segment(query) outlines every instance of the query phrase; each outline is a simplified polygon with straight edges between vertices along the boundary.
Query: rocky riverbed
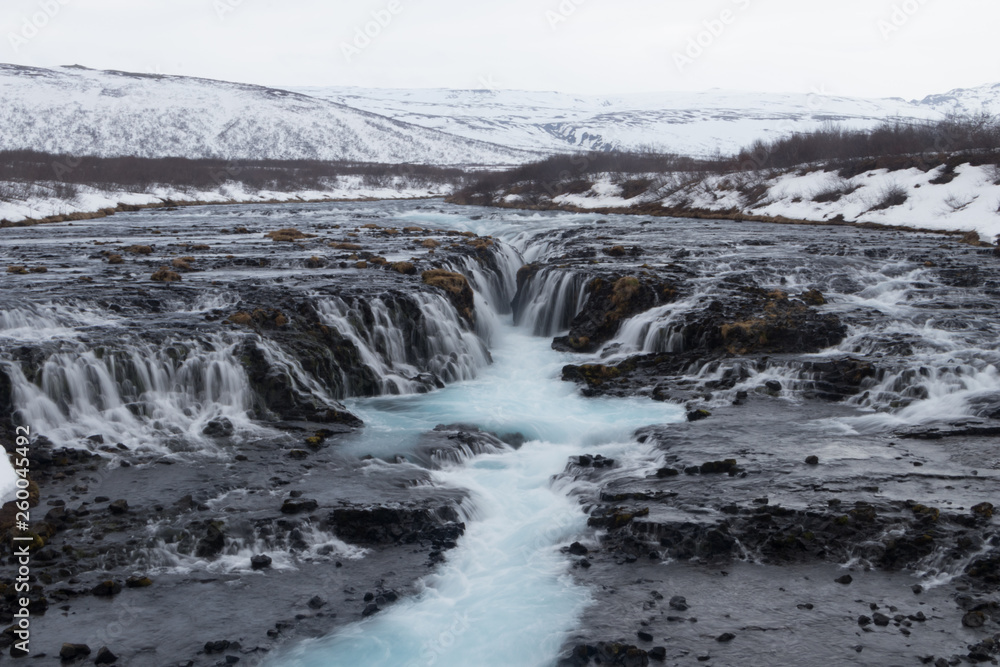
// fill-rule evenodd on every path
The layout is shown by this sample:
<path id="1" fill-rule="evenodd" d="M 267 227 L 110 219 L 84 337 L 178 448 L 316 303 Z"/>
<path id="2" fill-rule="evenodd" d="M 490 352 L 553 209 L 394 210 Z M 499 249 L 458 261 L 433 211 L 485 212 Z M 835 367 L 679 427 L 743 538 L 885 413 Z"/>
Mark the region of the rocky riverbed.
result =
<path id="1" fill-rule="evenodd" d="M 446 588 L 452 551 L 465 564 L 481 537 L 464 537 L 484 516 L 481 482 L 448 471 L 538 455 L 524 443 L 558 439 L 523 413 L 486 402 L 439 410 L 443 421 L 399 429 L 412 396 L 456 396 L 492 365 L 505 320 L 550 343 L 563 385 L 612 415 L 636 410 L 626 439 L 571 438 L 573 453 L 551 472 L 551 493 L 570 498 L 581 521 L 554 516 L 537 553 L 554 551 L 572 586 L 587 597 L 567 632 L 555 628 L 533 664 L 680 665 L 958 664 L 997 659 L 999 541 L 994 524 L 1000 427 L 999 266 L 993 250 L 929 234 L 617 216 L 499 212 L 432 202 L 292 205 L 134 212 L 106 219 L 3 230 L 4 288 L 0 301 L 0 399 L 8 448 L 15 424 L 31 425 L 32 525 L 16 531 L 11 505 L 0 516 L 6 544 L 15 535 L 33 537 L 32 653 L 43 665 L 68 660 L 134 665 L 341 664 L 274 659 L 312 637 L 378 630 L 371 620 Z M 468 664 L 437 645 L 406 664 Z M 677 411 L 685 423 L 643 421 L 644 405 Z M 550 390 L 553 419 L 570 400 Z M 11 621 L 16 597 L 8 586 L 2 616 Z M 371 656 L 369 664 L 404 664 Z"/>

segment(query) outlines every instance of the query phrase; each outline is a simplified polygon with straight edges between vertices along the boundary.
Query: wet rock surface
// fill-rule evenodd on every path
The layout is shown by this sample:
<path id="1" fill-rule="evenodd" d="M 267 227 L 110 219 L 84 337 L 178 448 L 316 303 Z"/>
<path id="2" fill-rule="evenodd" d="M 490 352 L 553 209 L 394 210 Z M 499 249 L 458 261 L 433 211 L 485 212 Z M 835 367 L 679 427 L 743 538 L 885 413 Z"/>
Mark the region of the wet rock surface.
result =
<path id="1" fill-rule="evenodd" d="M 477 300 L 488 300 L 567 354 L 563 378 L 586 394 L 676 403 L 687 422 L 641 429 L 625 444 L 582 448 L 555 480 L 579 501 L 589 527 L 564 543 L 568 569 L 595 597 L 563 648 L 562 665 L 679 664 L 776 665 L 987 663 L 996 659 L 1000 541 L 995 525 L 1000 407 L 996 383 L 1000 267 L 990 252 L 927 235 L 845 229 L 586 216 L 536 234 L 549 254 L 524 255 L 520 273 L 502 276 L 503 242 L 441 226 L 409 227 L 407 204 L 214 209 L 210 218 L 153 211 L 92 223 L 10 230 L 0 246 L 12 265 L 48 265 L 47 273 L 5 275 L 0 396 L 1 419 L 38 417 L 32 452 L 33 611 L 39 645 L 53 661 L 66 646 L 86 645 L 100 664 L 258 664 L 278 646 L 383 613 L 407 594 L 463 539 L 466 492 L 432 483 L 435 469 L 522 446 L 516 428 L 489 433 L 474 424 L 429 425 L 419 442 L 373 459 L 352 449 L 360 423 L 348 398 L 433 391 L 489 362 Z M 26 408 L 80 378 L 92 378 L 75 405 L 54 401 L 47 418 Z M 471 218 L 475 210 L 428 205 L 428 216 Z M 0 511 L 0 537 L 12 536 L 13 511 Z M 12 621 L 13 594 L 4 590 L 0 621 Z M 149 279 L 163 265 L 181 281 Z M 61 232 L 66 248 L 52 248 L 45 236 Z"/>
<path id="2" fill-rule="evenodd" d="M 323 634 L 392 606 L 455 547 L 465 528 L 458 514 L 465 494 L 431 484 L 428 471 L 418 466 L 341 452 L 361 422 L 342 402 L 345 398 L 432 390 L 466 376 L 489 355 L 474 334 L 475 307 L 467 278 L 455 293 L 445 281 L 421 279 L 420 271 L 448 273 L 471 262 L 486 274 L 497 269 L 491 240 L 471 234 L 358 219 L 350 211 L 306 206 L 282 212 L 302 234 L 269 219 L 274 208 L 234 207 L 208 216 L 150 211 L 116 221 L 7 230 L 2 252 L 50 266 L 46 275 L 8 276 L 0 306 L 3 341 L 0 386 L 4 446 L 13 450 L 11 421 L 31 424 L 37 434 L 30 449 L 32 522 L 28 531 L 16 530 L 12 505 L 0 511 L 0 539 L 9 547 L 12 536 L 32 535 L 32 654 L 47 654 L 38 664 L 214 665 L 259 663 L 278 645 Z M 95 382 L 54 407 L 40 423 L 15 394 L 48 381 L 74 382 L 74 373 Z M 446 442 L 470 452 L 510 446 L 467 425 L 428 433 L 428 460 L 448 460 Z M 5 584 L 0 602 L 1 627 L 12 624 L 17 595 Z M 114 408 L 124 411 L 121 428 L 95 432 Z M 182 281 L 149 279 L 165 263 Z M 0 650 L 10 652 L 14 637 L 0 634 Z M 45 244 L 57 235 L 62 246 L 57 253 Z M 382 338 L 390 327 L 396 339 Z"/>

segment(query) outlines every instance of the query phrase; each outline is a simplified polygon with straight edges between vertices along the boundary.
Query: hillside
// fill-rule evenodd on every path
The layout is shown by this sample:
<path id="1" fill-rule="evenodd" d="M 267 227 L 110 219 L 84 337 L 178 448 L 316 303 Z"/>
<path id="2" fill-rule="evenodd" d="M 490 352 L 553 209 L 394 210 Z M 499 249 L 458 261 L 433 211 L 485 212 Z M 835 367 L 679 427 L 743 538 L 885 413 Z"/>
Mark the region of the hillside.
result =
<path id="1" fill-rule="evenodd" d="M 756 140 L 770 140 L 795 132 L 810 132 L 833 122 L 857 129 L 870 128 L 889 118 L 928 120 L 940 119 L 947 107 L 894 99 L 867 99 L 804 94 L 746 93 L 715 90 L 695 93 L 664 93 L 611 96 L 584 96 L 559 93 L 500 90 L 442 90 L 368 89 L 343 87 L 294 88 L 301 93 L 471 139 L 487 141 L 515 148 L 559 152 L 570 150 L 634 150 L 643 148 L 701 157 L 733 153 Z"/>
<path id="2" fill-rule="evenodd" d="M 28 149 L 47 153 L 109 157 L 115 156 L 213 158 L 232 160 L 351 160 L 381 163 L 413 163 L 447 165 L 504 165 L 522 162 L 528 156 L 515 150 L 450 135 L 301 94 L 263 87 L 187 77 L 90 70 L 79 66 L 46 69 L 0 64 L 0 150 Z"/>

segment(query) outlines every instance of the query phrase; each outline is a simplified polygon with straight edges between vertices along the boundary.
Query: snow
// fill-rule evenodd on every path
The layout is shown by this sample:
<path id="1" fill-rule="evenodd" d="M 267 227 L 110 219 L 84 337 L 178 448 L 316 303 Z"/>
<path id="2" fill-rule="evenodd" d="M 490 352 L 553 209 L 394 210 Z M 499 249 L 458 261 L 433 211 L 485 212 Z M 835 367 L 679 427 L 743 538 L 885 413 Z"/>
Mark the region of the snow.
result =
<path id="1" fill-rule="evenodd" d="M 876 170 L 863 173 L 851 179 L 843 179 L 837 173 L 820 170 L 803 173 L 796 171 L 784 173 L 762 182 L 767 192 L 758 203 L 747 203 L 741 191 L 738 175 L 712 176 L 701 179 L 667 196 L 647 195 L 628 201 L 621 198 L 619 188 L 608 174 L 601 176 L 588 193 L 555 196 L 553 203 L 586 209 L 627 208 L 632 205 L 658 200 L 664 207 L 683 207 L 721 212 L 736 210 L 744 214 L 812 221 L 832 220 L 840 215 L 848 222 L 861 222 L 928 230 L 955 231 L 976 231 L 983 240 L 992 242 L 1000 233 L 1000 175 L 994 167 L 964 165 L 956 168 L 954 180 L 945 184 L 930 183 L 942 175 L 943 167 L 925 173 L 917 169 L 898 171 Z M 890 189 L 900 189 L 906 193 L 906 201 L 902 204 L 874 211 Z M 815 196 L 832 188 L 854 190 L 837 201 L 815 202 Z"/>
<path id="2" fill-rule="evenodd" d="M 187 77 L 100 71 L 78 67 L 38 68 L 0 64 L 0 150 L 26 149 L 69 155 L 212 158 L 232 160 L 273 159 L 305 159 L 452 165 L 508 165 L 524 162 L 535 155 L 422 128 L 302 94 L 256 86 Z"/>
<path id="3" fill-rule="evenodd" d="M 874 100 L 817 94 L 757 94 L 714 90 L 694 93 L 667 93 L 608 96 L 590 96 L 511 90 L 377 89 L 345 87 L 299 87 L 291 90 L 459 136 L 529 150 L 566 151 L 571 150 L 640 149 L 646 147 L 686 155 L 711 156 L 717 153 L 731 154 L 759 139 L 774 139 L 791 133 L 816 130 L 831 122 L 857 128 L 872 127 L 888 119 L 913 120 L 941 119 L 945 111 L 932 105 L 895 99 Z"/>
<path id="4" fill-rule="evenodd" d="M 365 187 L 360 176 L 339 176 L 335 187 L 323 190 L 306 190 L 290 192 L 246 191 L 240 183 L 224 184 L 217 189 L 207 191 L 166 187 L 153 188 L 148 192 L 108 191 L 82 186 L 77 196 L 69 201 L 49 195 L 40 194 L 14 201 L 0 201 L 0 220 L 15 222 L 29 218 L 38 219 L 50 216 L 95 212 L 105 208 L 114 208 L 120 204 L 135 205 L 163 204 L 167 199 L 177 202 L 246 203 L 268 201 L 288 202 L 322 200 L 393 199 L 410 199 L 446 196 L 452 192 L 451 186 L 446 185 L 418 188 L 399 183 L 394 186 L 382 187 Z M 45 191 L 43 183 L 35 191 Z M 0 190 L 6 185 L 0 181 Z"/>

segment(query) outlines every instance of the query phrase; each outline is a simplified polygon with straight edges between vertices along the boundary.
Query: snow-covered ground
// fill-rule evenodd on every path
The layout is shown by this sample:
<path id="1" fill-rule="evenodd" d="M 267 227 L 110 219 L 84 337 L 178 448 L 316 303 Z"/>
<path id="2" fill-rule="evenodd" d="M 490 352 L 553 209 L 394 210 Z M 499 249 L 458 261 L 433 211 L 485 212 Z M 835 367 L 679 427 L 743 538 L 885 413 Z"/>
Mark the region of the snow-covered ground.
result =
<path id="1" fill-rule="evenodd" d="M 74 66 L 48 69 L 0 64 L 0 150 L 29 150 L 78 156 L 112 156 L 215 158 L 226 160 L 342 160 L 384 163 L 415 163 L 431 165 L 511 165 L 533 159 L 533 154 L 442 133 L 309 96 L 265 87 L 189 77 L 92 70 Z"/>
<path id="2" fill-rule="evenodd" d="M 793 133 L 817 130 L 831 122 L 854 128 L 871 128 L 891 118 L 901 120 L 940 120 L 945 114 L 935 105 L 894 99 L 866 99 L 826 95 L 821 92 L 792 94 L 752 93 L 716 90 L 687 93 L 678 92 L 604 96 L 509 90 L 375 89 L 345 87 L 304 87 L 294 91 L 458 136 L 529 150 L 557 151 L 654 148 L 661 151 L 698 156 L 734 153 L 758 139 L 771 140 Z"/>
<path id="3" fill-rule="evenodd" d="M 850 222 L 864 222 L 931 230 L 977 231 L 983 240 L 992 242 L 1000 233 L 1000 171 L 992 167 L 971 166 L 966 164 L 955 169 L 953 181 L 940 184 L 931 183 L 942 176 L 944 167 L 925 172 L 915 169 L 898 171 L 876 170 L 846 180 L 836 173 L 820 170 L 807 173 L 794 171 L 766 180 L 756 181 L 744 175 L 713 176 L 693 179 L 688 185 L 678 188 L 676 182 L 663 182 L 660 188 L 628 200 L 622 197 L 621 187 L 608 176 L 598 178 L 589 192 L 556 196 L 553 203 L 586 209 L 623 208 L 659 201 L 663 206 L 716 211 L 738 211 L 745 214 L 813 221 L 831 220 L 839 216 Z M 762 196 L 751 202 L 744 193 L 752 190 L 756 184 L 767 188 Z M 905 194 L 904 202 L 880 208 L 892 194 Z M 504 203 L 517 206 L 518 197 L 508 196 Z"/>
<path id="4" fill-rule="evenodd" d="M 443 184 L 426 187 L 416 187 L 399 182 L 389 187 L 371 187 L 364 185 L 361 177 L 339 176 L 336 186 L 327 189 L 286 192 L 262 191 L 247 191 L 240 182 L 224 185 L 217 189 L 208 191 L 167 187 L 152 188 L 148 192 L 108 191 L 82 186 L 74 200 L 65 200 L 48 193 L 45 183 L 32 185 L 29 196 L 9 201 L 0 200 L 0 220 L 15 222 L 29 218 L 37 219 L 58 215 L 95 212 L 105 208 L 114 208 L 120 204 L 135 205 L 159 204 L 166 200 L 177 202 L 242 203 L 266 201 L 290 201 L 376 199 L 406 199 L 445 196 L 451 193 L 452 186 Z M 8 184 L 0 183 L 0 191 Z"/>

